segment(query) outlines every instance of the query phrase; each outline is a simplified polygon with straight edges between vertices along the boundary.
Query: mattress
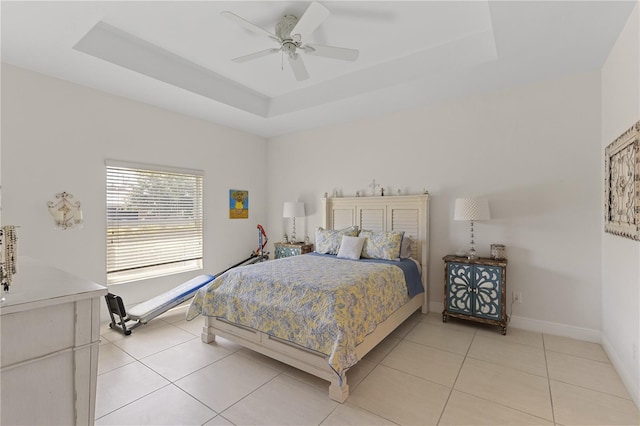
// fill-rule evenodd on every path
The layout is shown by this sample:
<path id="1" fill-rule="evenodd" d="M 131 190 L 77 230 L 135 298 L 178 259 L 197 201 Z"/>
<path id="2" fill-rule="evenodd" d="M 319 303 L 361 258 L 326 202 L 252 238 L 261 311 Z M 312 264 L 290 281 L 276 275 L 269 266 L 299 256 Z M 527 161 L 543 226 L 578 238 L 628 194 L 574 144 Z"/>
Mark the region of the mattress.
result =
<path id="1" fill-rule="evenodd" d="M 356 346 L 382 322 L 410 299 L 404 270 L 392 262 L 359 261 L 340 259 L 330 255 L 301 255 L 237 268 L 225 273 L 197 292 L 187 314 L 187 319 L 191 320 L 199 314 L 220 318 L 226 321 L 253 329 L 326 355 L 328 364 L 340 375 L 358 361 L 355 352 Z M 415 275 L 419 277 L 416 267 Z"/>

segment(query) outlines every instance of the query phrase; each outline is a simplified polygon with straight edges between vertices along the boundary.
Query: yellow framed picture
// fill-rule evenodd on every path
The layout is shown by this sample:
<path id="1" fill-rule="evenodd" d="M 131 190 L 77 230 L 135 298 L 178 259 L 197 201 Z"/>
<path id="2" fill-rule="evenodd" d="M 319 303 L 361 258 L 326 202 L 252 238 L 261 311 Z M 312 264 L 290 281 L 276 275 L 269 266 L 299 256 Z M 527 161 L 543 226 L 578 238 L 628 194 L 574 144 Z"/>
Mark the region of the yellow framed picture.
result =
<path id="1" fill-rule="evenodd" d="M 242 190 L 235 190 L 231 189 L 229 192 L 229 219 L 247 219 L 249 216 L 248 202 L 249 203 L 248 191 Z"/>

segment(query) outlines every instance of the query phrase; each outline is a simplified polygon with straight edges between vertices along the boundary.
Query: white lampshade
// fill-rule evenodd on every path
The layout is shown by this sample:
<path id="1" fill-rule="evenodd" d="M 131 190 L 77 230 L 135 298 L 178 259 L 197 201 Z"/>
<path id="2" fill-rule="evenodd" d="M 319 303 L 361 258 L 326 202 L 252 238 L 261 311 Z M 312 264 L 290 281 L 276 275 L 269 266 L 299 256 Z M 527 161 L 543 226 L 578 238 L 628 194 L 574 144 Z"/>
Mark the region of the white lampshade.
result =
<path id="1" fill-rule="evenodd" d="M 459 198 L 455 200 L 454 220 L 459 221 L 475 221 L 490 220 L 489 204 L 487 199 L 471 198 Z"/>
<path id="2" fill-rule="evenodd" d="M 305 213 L 304 202 L 285 202 L 283 210 L 283 218 L 289 218 L 304 217 Z"/>

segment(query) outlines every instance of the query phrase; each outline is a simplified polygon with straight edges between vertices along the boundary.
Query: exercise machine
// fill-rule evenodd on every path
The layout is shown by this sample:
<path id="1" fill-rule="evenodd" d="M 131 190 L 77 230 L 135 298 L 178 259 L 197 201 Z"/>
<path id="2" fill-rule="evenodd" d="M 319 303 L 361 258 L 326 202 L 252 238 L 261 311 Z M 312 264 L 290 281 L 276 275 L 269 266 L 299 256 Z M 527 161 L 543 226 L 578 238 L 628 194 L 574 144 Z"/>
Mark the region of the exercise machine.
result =
<path id="1" fill-rule="evenodd" d="M 192 298 L 199 289 L 212 282 L 215 278 L 236 267 L 248 265 L 268 260 L 270 253 L 263 251 L 269 239 L 261 225 L 257 225 L 258 231 L 258 248 L 250 256 L 215 275 L 206 274 L 197 276 L 168 291 L 139 304 L 126 311 L 122 298 L 109 292 L 105 297 L 111 320 L 109 327 L 126 335 L 130 335 L 132 330 L 146 323 L 171 309 Z M 136 322 L 130 326 L 126 326 L 129 321 Z"/>

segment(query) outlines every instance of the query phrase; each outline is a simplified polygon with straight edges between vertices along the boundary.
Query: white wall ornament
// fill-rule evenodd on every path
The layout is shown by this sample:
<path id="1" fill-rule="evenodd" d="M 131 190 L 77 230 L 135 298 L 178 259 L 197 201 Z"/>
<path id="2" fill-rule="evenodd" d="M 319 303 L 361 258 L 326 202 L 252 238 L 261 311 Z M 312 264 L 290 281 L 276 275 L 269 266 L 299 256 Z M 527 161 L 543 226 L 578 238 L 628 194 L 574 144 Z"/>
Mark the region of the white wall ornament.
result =
<path id="1" fill-rule="evenodd" d="M 605 232 L 640 241 L 640 120 L 605 148 Z"/>
<path id="2" fill-rule="evenodd" d="M 50 213 L 53 218 L 55 229 L 60 229 L 64 230 L 78 226 L 82 227 L 83 220 L 83 216 L 81 208 L 81 203 L 78 201 L 72 201 L 73 195 L 65 192 L 55 194 L 56 201 L 51 201 L 47 202 L 47 206 Z"/>

